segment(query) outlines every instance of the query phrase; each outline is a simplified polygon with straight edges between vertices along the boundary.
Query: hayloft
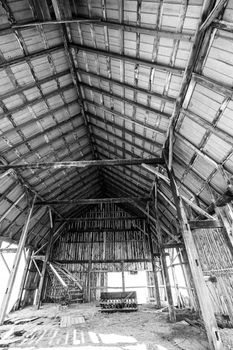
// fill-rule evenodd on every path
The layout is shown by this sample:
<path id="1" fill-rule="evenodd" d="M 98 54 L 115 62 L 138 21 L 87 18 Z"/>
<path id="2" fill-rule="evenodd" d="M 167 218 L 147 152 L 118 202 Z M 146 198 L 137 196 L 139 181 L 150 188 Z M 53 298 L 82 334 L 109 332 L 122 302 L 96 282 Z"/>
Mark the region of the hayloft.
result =
<path id="1" fill-rule="evenodd" d="M 0 183 L 1 192 L 0 205 L 0 269 L 8 271 L 0 311 L 0 324 L 7 320 L 13 292 L 18 289 L 13 304 L 15 310 L 32 306 L 37 309 L 49 302 L 68 307 L 74 302 L 78 311 L 90 303 L 99 303 L 100 307 L 117 311 L 134 309 L 133 319 L 137 320 L 138 304 L 148 303 L 154 312 L 166 308 L 170 322 L 176 324 L 182 310 L 190 310 L 198 315 L 208 340 L 209 349 L 224 349 L 219 327 L 233 327 L 233 238 L 232 234 L 233 216 L 232 200 L 233 148 L 232 96 L 233 92 L 233 1 L 229 0 L 95 0 L 1 0 L 0 5 Z M 14 261 L 11 267 L 7 261 L 11 253 Z"/>

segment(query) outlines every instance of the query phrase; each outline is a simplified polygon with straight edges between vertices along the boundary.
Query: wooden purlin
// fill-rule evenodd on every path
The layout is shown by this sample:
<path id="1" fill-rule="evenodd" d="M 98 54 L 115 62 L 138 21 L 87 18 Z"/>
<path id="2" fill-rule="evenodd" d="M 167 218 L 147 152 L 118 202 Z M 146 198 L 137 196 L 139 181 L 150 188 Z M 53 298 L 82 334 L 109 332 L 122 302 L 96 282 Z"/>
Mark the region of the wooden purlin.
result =
<path id="1" fill-rule="evenodd" d="M 112 29 L 118 29 L 123 31 L 136 33 L 150 35 L 154 36 L 155 29 L 143 27 L 141 26 L 139 27 L 127 24 L 121 21 L 121 23 L 113 22 L 105 20 L 104 21 L 99 18 L 83 17 L 79 18 L 76 18 L 60 20 L 54 20 L 48 21 L 50 20 L 41 21 L 29 22 L 21 24 L 14 24 L 9 28 L 4 29 L 0 30 L 0 35 L 5 35 L 13 32 L 14 29 L 19 29 L 23 30 L 29 27 L 40 26 L 55 25 L 76 23 L 85 24 L 91 24 L 97 26 L 106 26 Z M 175 33 L 177 32 L 159 30 L 156 33 L 158 37 L 163 38 L 167 38 L 176 40 L 189 41 L 187 42 L 193 41 L 193 35 L 184 33 Z"/>
<path id="2" fill-rule="evenodd" d="M 107 180 L 109 180 L 116 183 L 117 183 L 118 180 L 119 182 L 122 186 L 132 190 L 135 191 L 135 194 L 139 194 L 142 195 L 146 193 L 150 194 L 149 193 L 149 186 L 145 186 L 145 183 L 141 182 L 139 185 L 138 181 L 133 178 L 130 178 L 130 175 L 123 172 L 123 169 L 120 174 L 119 170 L 118 172 L 114 171 L 114 169 L 109 170 L 105 169 L 104 172 L 105 180 L 107 174 Z M 127 168 L 125 166 L 124 169 L 131 170 Z M 128 181 L 127 185 L 126 183 L 125 185 L 125 181 Z"/>
<path id="3" fill-rule="evenodd" d="M 97 49 L 95 49 L 91 47 L 73 43 L 69 45 L 76 50 L 80 51 L 84 51 L 88 53 L 96 54 L 108 57 L 126 61 L 132 63 L 149 67 L 164 71 L 168 71 L 181 77 L 184 72 L 183 69 L 179 68 L 175 68 L 168 65 L 156 64 L 152 62 L 136 58 L 134 58 L 130 56 L 122 55 L 108 51 Z"/>
<path id="4" fill-rule="evenodd" d="M 39 136 L 43 136 L 45 132 L 48 133 L 53 131 L 57 129 L 57 125 L 53 126 L 52 126 L 46 129 L 42 132 L 36 133 L 36 134 L 32 136 L 27 138 L 27 142 L 34 141 L 36 140 L 34 139 L 41 137 Z M 5 156 L 14 150 L 25 144 L 25 141 L 22 141 L 15 144 L 8 149 L 1 153 Z M 64 120 L 59 124 L 60 128 L 61 126 L 65 126 L 69 125 L 70 121 L 70 120 Z M 71 117 L 71 120 L 74 119 L 76 119 L 79 114 Z"/>
<path id="5" fill-rule="evenodd" d="M 155 132 L 159 134 L 164 135 L 165 131 L 160 128 L 154 126 L 147 123 L 140 122 L 140 121 L 136 119 L 132 119 L 131 117 L 124 115 L 124 116 L 120 113 L 114 110 L 110 111 L 107 107 L 99 105 L 98 104 L 91 101 L 87 101 L 87 103 L 93 105 L 93 106 L 101 109 L 105 112 L 111 113 L 111 114 L 115 115 L 124 121 L 129 121 L 133 124 L 141 126 L 145 129 Z M 111 122 L 108 120 L 105 121 L 104 119 L 97 115 L 94 115 L 88 112 L 87 111 L 88 116 L 92 118 L 94 121 L 98 120 L 106 123 L 106 127 L 108 125 L 112 126 L 117 129 L 121 128 L 118 124 Z M 162 147 L 162 143 L 159 143 L 155 141 L 150 140 L 149 143 L 153 142 L 154 145 L 158 147 Z M 91 124 L 93 127 L 100 128 L 100 126 L 96 124 L 92 121 Z M 134 132 L 126 128 L 126 131 L 130 134 Z M 136 133 L 135 134 L 139 139 L 143 137 Z"/>
<path id="6" fill-rule="evenodd" d="M 211 180 L 211 176 L 206 179 L 198 172 L 192 166 L 192 164 L 189 164 L 189 165 L 182 160 L 181 158 L 176 155 L 174 155 L 174 160 L 179 164 L 184 167 L 185 170 L 186 168 L 186 172 L 189 171 L 187 172 L 191 171 L 197 179 L 199 179 L 203 184 L 203 188 L 201 188 L 199 192 L 201 193 L 201 190 L 208 185 L 210 186 L 213 191 L 219 195 L 221 195 L 221 192 L 208 181 Z M 182 186 L 182 180 L 180 180 L 181 184 Z M 197 193 L 198 198 L 199 197 L 199 193 Z"/>
<path id="7" fill-rule="evenodd" d="M 7 68 L 10 66 L 19 64 L 23 63 L 28 62 L 33 59 L 37 59 L 36 58 L 45 56 L 51 53 L 59 51 L 64 50 L 64 47 L 61 45 L 60 45 L 44 50 L 36 51 L 25 56 L 20 56 L 12 59 L 5 62 L 0 63 L 0 70 L 3 69 Z"/>
<path id="8" fill-rule="evenodd" d="M 57 192 L 54 191 L 52 196 L 50 198 L 50 196 L 45 199 L 49 200 L 52 200 L 57 198 L 58 194 L 62 200 L 64 198 L 62 197 L 68 198 L 73 197 L 77 191 L 79 194 L 79 196 L 83 196 L 83 195 L 87 196 L 88 193 L 92 194 L 94 187 L 96 190 L 96 185 L 100 185 L 100 181 L 96 178 L 95 172 L 89 173 L 90 174 L 85 177 L 86 182 L 80 185 L 80 183 L 76 184 L 71 183 L 70 185 L 68 181 L 67 186 L 62 185 L 62 189 L 60 192 L 58 187 Z M 73 178 L 76 179 L 77 177 L 75 174 L 74 177 L 70 178 L 70 182 Z"/>
<path id="9" fill-rule="evenodd" d="M 181 112 L 184 113 L 184 116 L 189 119 L 190 119 L 207 130 L 212 134 L 217 136 L 224 141 L 230 144 L 232 144 L 232 136 L 226 131 L 221 130 L 216 124 L 213 126 L 213 124 L 191 111 L 187 109 L 181 109 Z"/>
<path id="10" fill-rule="evenodd" d="M 122 97 L 119 95 L 114 94 L 113 92 L 109 92 L 105 90 L 97 88 L 97 87 L 81 82 L 80 85 L 82 87 L 85 89 L 90 90 L 102 95 L 105 95 L 111 98 L 125 103 L 130 105 L 134 108 L 139 108 L 145 111 L 145 112 L 149 112 L 155 114 L 159 117 L 161 117 L 167 120 L 170 118 L 170 115 L 168 114 L 155 109 L 127 98 L 126 97 Z M 166 132 L 161 130 L 159 130 L 158 128 L 158 132 L 163 134 Z M 134 93 L 138 93 L 135 91 L 134 89 Z M 88 98 L 87 101 L 88 103 Z"/>
<path id="11" fill-rule="evenodd" d="M 83 74 L 95 79 L 99 80 L 101 82 L 108 82 L 106 83 L 117 85 L 123 89 L 127 89 L 136 91 L 137 93 L 141 93 L 145 94 L 149 97 L 154 97 L 159 99 L 165 102 L 175 103 L 175 98 L 168 96 L 163 95 L 153 91 L 147 90 L 137 86 L 138 87 L 133 87 L 132 85 L 125 83 L 123 79 L 119 80 L 118 80 L 111 78 L 111 79 L 104 76 L 100 74 L 96 74 L 90 71 L 86 71 L 80 68 L 77 68 L 76 71 L 81 75 Z M 105 90 L 103 90 L 104 94 Z"/>
<path id="12" fill-rule="evenodd" d="M 220 163 L 217 163 L 212 156 L 207 153 L 209 152 L 205 152 L 203 149 L 206 144 L 208 140 L 208 138 L 211 134 L 210 130 L 207 130 L 203 139 L 203 141 L 200 146 L 202 150 L 189 140 L 183 135 L 180 134 L 179 131 L 175 131 L 174 134 L 178 140 L 180 140 L 185 144 L 193 151 L 195 152 L 195 158 L 193 157 L 192 156 L 192 161 L 194 161 L 196 157 L 200 156 L 208 160 L 215 168 L 210 175 L 212 177 L 218 169 L 220 169 L 225 172 L 232 176 L 233 174 L 229 169 L 227 169 L 225 165 Z M 227 158 L 233 154 L 233 150 L 231 149 L 229 154 L 227 154 Z M 218 122 L 218 118 L 216 118 L 216 123 Z M 215 123 L 215 121 L 213 121 L 213 126 Z"/>
<path id="13" fill-rule="evenodd" d="M 124 151 L 126 155 L 128 155 L 132 157 L 136 155 L 135 154 L 127 149 L 122 148 L 123 143 L 127 144 L 138 149 L 142 152 L 145 152 L 151 156 L 154 156 L 155 154 L 159 156 L 160 152 L 160 148 L 158 151 L 158 146 L 154 145 L 154 148 L 157 148 L 155 152 L 146 149 L 141 146 L 141 145 L 133 143 L 125 138 L 126 139 L 124 139 L 118 135 L 114 135 L 114 133 L 108 131 L 108 135 L 114 138 L 118 141 L 122 142 L 122 144 L 121 145 L 113 142 L 111 139 L 110 141 L 108 136 L 106 139 L 99 135 L 96 135 L 96 144 L 97 146 L 105 151 L 108 150 L 108 152 L 114 156 L 115 156 L 115 153 L 113 153 L 105 146 L 107 145 L 120 151 Z M 99 151 L 99 155 L 101 153 L 100 149 Z M 99 126 L 98 129 L 100 130 Z M 103 130 L 102 128 L 101 131 Z M 102 144 L 99 143 L 101 142 Z"/>

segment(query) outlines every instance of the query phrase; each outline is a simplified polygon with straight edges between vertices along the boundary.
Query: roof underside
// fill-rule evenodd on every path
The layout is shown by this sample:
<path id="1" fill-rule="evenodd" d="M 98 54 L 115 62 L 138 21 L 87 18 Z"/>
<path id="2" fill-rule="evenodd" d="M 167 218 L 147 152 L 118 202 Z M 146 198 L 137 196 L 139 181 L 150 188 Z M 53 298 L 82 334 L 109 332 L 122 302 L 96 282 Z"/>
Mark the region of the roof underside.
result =
<path id="1" fill-rule="evenodd" d="M 233 15 L 233 1 L 220 1 L 221 9 L 214 8 L 215 1 L 184 0 L 137 0 L 101 0 L 97 1 L 31 0 L 9 1 L 0 1 L 0 95 L 0 157 L 1 163 L 6 165 L 112 158 L 161 157 L 168 137 L 169 125 L 174 126 L 174 143 L 173 166 L 180 193 L 203 208 L 208 208 L 212 200 L 212 195 L 219 197 L 225 192 L 233 174 L 233 125 L 232 121 L 233 49 L 233 27 L 231 23 Z M 162 167 L 128 165 L 115 167 L 89 167 L 85 168 L 9 170 L 0 174 L 1 194 L 0 211 L 1 235 L 18 241 L 27 213 L 28 195 L 35 194 L 43 201 L 130 196 L 150 196 L 155 178 L 153 171 L 163 172 Z M 160 178 L 158 192 L 158 204 L 162 223 L 171 230 L 176 215 L 168 183 Z M 35 245 L 42 244 L 50 228 L 48 207 L 36 207 L 31 225 L 31 236 Z M 62 217 L 77 217 L 90 207 L 71 205 L 55 205 L 50 209 Z M 206 27 L 196 31 L 206 19 Z M 132 206 L 125 206 L 126 210 L 133 211 Z M 66 23 L 53 23 L 64 19 Z M 74 20 L 81 17 L 82 21 Z"/>

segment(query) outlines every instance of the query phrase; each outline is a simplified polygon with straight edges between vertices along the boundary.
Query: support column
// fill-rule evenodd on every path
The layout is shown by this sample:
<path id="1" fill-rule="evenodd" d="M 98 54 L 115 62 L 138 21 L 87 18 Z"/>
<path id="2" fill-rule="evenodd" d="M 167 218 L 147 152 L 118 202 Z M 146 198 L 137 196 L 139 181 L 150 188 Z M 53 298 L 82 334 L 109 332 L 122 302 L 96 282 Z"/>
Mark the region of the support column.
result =
<path id="1" fill-rule="evenodd" d="M 3 324 L 9 303 L 10 298 L 15 280 L 18 270 L 18 268 L 22 254 L 26 242 L 29 226 L 30 220 L 32 216 L 36 196 L 35 196 L 32 203 L 31 207 L 29 211 L 27 219 L 23 228 L 22 234 L 21 234 L 18 246 L 13 265 L 9 278 L 7 287 L 1 307 L 0 312 L 0 325 L 2 325 Z"/>
<path id="2" fill-rule="evenodd" d="M 33 249 L 29 248 L 27 259 L 25 263 L 25 266 L 21 282 L 20 289 L 19 288 L 18 298 L 16 304 L 16 310 L 18 310 L 20 308 L 22 297 L 23 292 L 26 281 L 27 276 L 29 268 L 30 268 L 31 260 L 32 250 Z"/>
<path id="3" fill-rule="evenodd" d="M 171 322 L 175 322 L 176 321 L 176 317 L 173 300 L 172 293 L 172 291 L 170 281 L 169 274 L 167 266 L 166 258 L 166 254 L 163 248 L 161 251 L 161 264 L 163 269 L 165 282 L 166 288 L 166 292 L 168 301 L 169 309 L 169 318 Z"/>
<path id="4" fill-rule="evenodd" d="M 51 248 L 53 243 L 54 227 L 54 223 L 55 222 L 51 223 L 51 230 L 49 235 L 48 242 L 45 255 L 43 262 L 41 274 L 38 290 L 36 297 L 35 303 L 35 307 L 38 309 L 40 308 L 42 292 L 43 288 L 44 281 L 47 265 L 50 256 Z"/>
<path id="5" fill-rule="evenodd" d="M 90 302 L 91 302 L 91 276 L 92 262 L 93 261 L 89 260 L 88 264 L 87 281 L 87 301 Z"/>
<path id="6" fill-rule="evenodd" d="M 164 277 L 166 287 L 166 291 L 168 303 L 169 313 L 169 318 L 171 322 L 175 322 L 176 320 L 176 316 L 172 295 L 172 293 L 170 281 L 168 270 L 166 262 L 166 254 L 164 248 L 162 248 L 163 241 L 161 231 L 159 216 L 158 209 L 157 196 L 158 198 L 157 188 L 158 186 L 157 181 L 157 177 L 156 180 L 154 184 L 154 206 L 156 218 L 156 229 L 158 237 L 158 241 L 160 253 L 161 266 L 162 266 Z"/>
<path id="7" fill-rule="evenodd" d="M 124 261 L 122 261 L 121 264 L 122 279 L 122 291 L 125 292 L 125 278 L 124 265 Z"/>
<path id="8" fill-rule="evenodd" d="M 193 279 L 194 284 L 198 298 L 205 326 L 210 347 L 211 350 L 223 350 L 224 348 L 221 340 L 220 335 L 214 313 L 213 307 L 206 284 L 205 283 L 203 274 L 199 259 L 198 253 L 195 244 L 189 224 L 186 216 L 181 198 L 178 191 L 172 169 L 171 171 L 167 170 L 170 181 L 171 188 L 176 206 L 180 227 L 184 242 L 189 263 Z"/>
<path id="9" fill-rule="evenodd" d="M 159 290 L 159 286 L 157 272 L 155 260 L 154 253 L 153 244 L 151 234 L 149 227 L 148 228 L 147 230 L 149 243 L 150 248 L 151 258 L 153 273 L 155 289 L 156 301 L 156 306 L 157 308 L 161 308 L 160 294 Z"/>

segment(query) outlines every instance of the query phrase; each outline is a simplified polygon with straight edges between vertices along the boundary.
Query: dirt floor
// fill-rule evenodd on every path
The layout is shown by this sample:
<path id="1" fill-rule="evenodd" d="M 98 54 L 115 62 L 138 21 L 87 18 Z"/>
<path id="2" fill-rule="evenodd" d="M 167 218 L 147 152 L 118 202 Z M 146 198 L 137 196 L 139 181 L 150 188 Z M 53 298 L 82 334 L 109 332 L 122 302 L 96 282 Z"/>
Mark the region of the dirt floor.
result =
<path id="1" fill-rule="evenodd" d="M 92 304 L 78 304 L 63 308 L 54 304 L 45 304 L 39 311 L 31 307 L 12 313 L 7 321 L 3 326 L 0 326 L 0 349 L 19 350 L 19 348 L 36 349 L 59 348 L 60 350 L 69 347 L 76 347 L 80 350 L 173 350 L 177 349 L 190 350 L 208 350 L 208 345 L 204 330 L 200 327 L 194 327 L 183 321 L 172 324 L 167 321 L 168 315 L 166 312 L 159 312 L 151 305 L 140 306 L 138 311 L 132 312 L 101 313 L 96 305 Z M 221 331 L 226 349 L 233 349 L 233 329 L 226 329 Z"/>

